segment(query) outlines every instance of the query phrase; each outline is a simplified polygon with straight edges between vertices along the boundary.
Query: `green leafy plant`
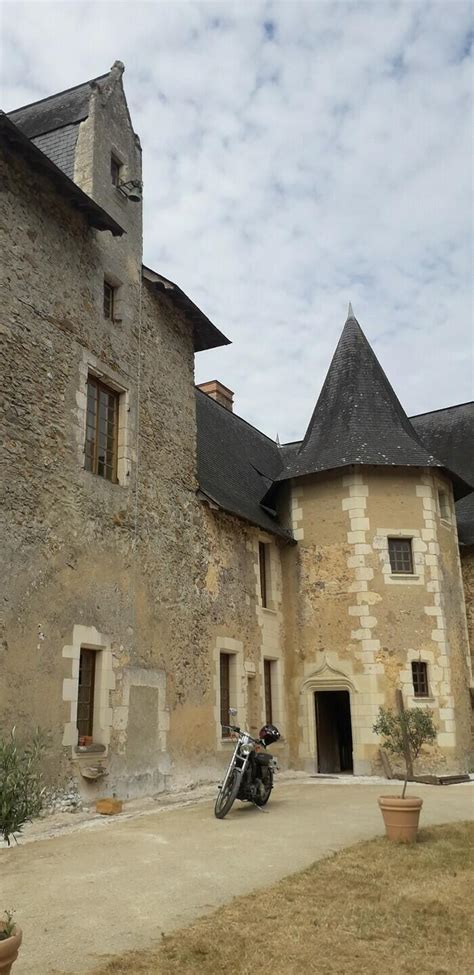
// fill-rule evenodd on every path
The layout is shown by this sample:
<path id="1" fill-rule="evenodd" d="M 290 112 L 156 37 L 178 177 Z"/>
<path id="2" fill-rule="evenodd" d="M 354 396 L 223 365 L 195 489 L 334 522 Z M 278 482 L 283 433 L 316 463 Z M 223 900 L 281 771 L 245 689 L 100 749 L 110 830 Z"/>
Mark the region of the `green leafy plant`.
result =
<path id="1" fill-rule="evenodd" d="M 13 919 L 13 911 L 5 910 L 3 917 L 4 918 L 0 918 L 0 941 L 6 940 L 11 937 L 15 934 L 15 923 Z"/>
<path id="2" fill-rule="evenodd" d="M 404 799 L 412 762 L 418 757 L 424 744 L 431 744 L 436 740 L 437 730 L 434 724 L 431 712 L 420 708 L 411 708 L 395 711 L 380 707 L 377 719 L 373 726 L 373 731 L 381 736 L 383 745 L 389 753 L 404 759 L 406 771 L 402 795 Z"/>
<path id="3" fill-rule="evenodd" d="M 42 773 L 41 762 L 46 746 L 45 735 L 37 729 L 28 743 L 24 744 L 17 741 L 14 728 L 7 736 L 0 735 L 0 833 L 9 846 L 12 838 L 16 839 L 16 834 L 20 833 L 24 825 L 39 814 L 44 804 L 45 790 Z"/>

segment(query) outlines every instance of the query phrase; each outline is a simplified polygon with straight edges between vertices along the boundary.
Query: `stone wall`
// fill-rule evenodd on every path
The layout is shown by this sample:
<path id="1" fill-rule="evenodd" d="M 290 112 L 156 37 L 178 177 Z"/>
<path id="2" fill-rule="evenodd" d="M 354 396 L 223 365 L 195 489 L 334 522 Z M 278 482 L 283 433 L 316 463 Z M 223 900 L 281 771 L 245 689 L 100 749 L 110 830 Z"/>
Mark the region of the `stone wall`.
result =
<path id="1" fill-rule="evenodd" d="M 441 525 L 437 499 L 438 487 L 451 494 L 449 482 L 441 475 L 420 471 L 369 468 L 296 479 L 282 507 L 282 515 L 293 525 L 299 540 L 298 547 L 284 552 L 285 628 L 286 669 L 289 677 L 291 758 L 294 765 L 314 770 L 317 760 L 314 693 L 325 690 L 347 690 L 350 696 L 354 752 L 354 771 L 366 774 L 373 769 L 378 757 L 378 742 L 371 729 L 380 705 L 394 706 L 396 687 L 402 688 L 406 705 L 431 707 L 439 729 L 438 746 L 426 754 L 420 767 L 440 772 L 466 770 L 468 719 L 465 612 L 462 595 L 455 524 Z M 388 537 L 411 537 L 415 572 L 404 577 L 392 573 L 388 553 Z M 428 664 L 429 696 L 423 699 L 414 697 L 411 662 L 421 660 Z"/>
<path id="2" fill-rule="evenodd" d="M 474 672 L 474 545 L 461 547 L 461 565 L 464 588 L 467 620 L 468 633 L 470 649 L 470 668 L 471 672 L 470 687 L 471 709 L 471 740 L 470 771 L 474 771 L 474 681 L 472 675 Z"/>
<path id="3" fill-rule="evenodd" d="M 111 323 L 102 316 L 103 263 L 97 235 L 43 179 L 34 177 L 22 164 L 9 160 L 2 197 L 2 224 L 14 230 L 3 268 L 1 329 L 4 348 L 7 476 L 1 480 L 4 488 L 2 529 L 4 624 L 0 713 L 3 727 L 40 725 L 51 732 L 50 764 L 65 781 L 71 768 L 102 762 L 109 774 L 105 784 L 82 785 L 87 797 L 117 787 L 131 795 L 163 789 L 173 756 L 168 743 L 169 711 L 184 695 L 197 700 L 210 677 L 204 673 L 193 600 L 196 571 L 193 555 L 200 509 L 196 497 L 195 430 L 192 329 L 166 300 L 144 288 L 134 322 Z M 84 382 L 89 369 L 125 392 L 127 445 L 123 483 L 113 484 L 84 470 Z M 94 740 L 104 750 L 98 755 L 76 754 L 77 680 L 81 645 L 101 652 L 94 716 Z M 146 732 L 147 746 L 138 762 L 137 742 Z"/>

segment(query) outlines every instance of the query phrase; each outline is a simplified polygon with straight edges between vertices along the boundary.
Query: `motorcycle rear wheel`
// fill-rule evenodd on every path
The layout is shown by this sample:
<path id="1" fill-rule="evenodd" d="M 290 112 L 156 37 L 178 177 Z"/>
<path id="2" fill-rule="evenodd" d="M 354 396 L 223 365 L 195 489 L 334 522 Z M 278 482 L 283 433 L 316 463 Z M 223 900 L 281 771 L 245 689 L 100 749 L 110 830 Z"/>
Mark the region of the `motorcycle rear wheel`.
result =
<path id="1" fill-rule="evenodd" d="M 241 778 L 240 773 L 234 768 L 229 775 L 226 783 L 219 791 L 215 804 L 214 811 L 216 818 L 223 819 L 230 810 L 237 796 L 239 790 Z"/>
<path id="2" fill-rule="evenodd" d="M 263 794 L 256 797 L 254 801 L 256 805 L 261 807 L 265 805 L 268 801 L 270 797 L 273 787 L 273 772 L 269 769 L 265 769 L 262 779 L 265 790 Z"/>

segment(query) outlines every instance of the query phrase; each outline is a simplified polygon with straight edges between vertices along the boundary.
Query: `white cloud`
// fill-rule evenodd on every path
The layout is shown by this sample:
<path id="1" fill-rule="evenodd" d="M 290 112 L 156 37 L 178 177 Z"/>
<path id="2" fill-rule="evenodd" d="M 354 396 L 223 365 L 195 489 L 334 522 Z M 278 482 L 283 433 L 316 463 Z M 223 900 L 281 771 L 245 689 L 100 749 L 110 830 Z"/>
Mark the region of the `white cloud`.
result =
<path id="1" fill-rule="evenodd" d="M 472 305 L 468 282 L 472 244 L 469 39 L 472 33 L 470 4 L 461 2 L 407 3 L 290 3 L 4 3 L 2 7 L 2 103 L 7 110 L 104 72 L 117 57 L 126 63 L 125 85 L 134 125 L 143 140 L 145 176 L 145 260 L 178 283 L 234 342 L 231 347 L 197 356 L 197 381 L 217 377 L 236 391 L 236 410 L 269 434 L 291 439 L 302 437 L 342 327 L 349 299 L 408 413 L 419 412 L 468 399 L 472 394 Z"/>

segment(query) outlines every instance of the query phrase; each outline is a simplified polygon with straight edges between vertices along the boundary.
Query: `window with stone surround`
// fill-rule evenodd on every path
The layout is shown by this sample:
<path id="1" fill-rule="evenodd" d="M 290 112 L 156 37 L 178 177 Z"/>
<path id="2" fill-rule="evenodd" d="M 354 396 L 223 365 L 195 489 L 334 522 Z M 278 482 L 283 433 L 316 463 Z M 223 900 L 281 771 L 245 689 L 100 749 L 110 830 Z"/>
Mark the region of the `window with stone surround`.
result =
<path id="1" fill-rule="evenodd" d="M 422 661 L 412 661 L 411 666 L 414 691 L 414 697 L 429 697 L 429 691 L 427 667 L 427 663 Z"/>
<path id="2" fill-rule="evenodd" d="M 388 538 L 388 547 L 391 570 L 393 574 L 413 574 L 412 540 L 407 538 Z"/>
<path id="3" fill-rule="evenodd" d="M 451 521 L 451 512 L 449 498 L 447 493 L 442 491 L 438 491 L 438 499 L 440 516 L 443 520 L 447 521 Z"/>
<path id="4" fill-rule="evenodd" d="M 77 709 L 77 726 L 80 745 L 91 744 L 93 737 L 94 702 L 95 688 L 96 650 L 81 648 L 79 662 L 78 694 Z"/>
<path id="5" fill-rule="evenodd" d="M 115 316 L 116 294 L 117 289 L 108 281 L 104 278 L 103 293 L 103 313 L 105 318 L 113 321 Z"/>
<path id="6" fill-rule="evenodd" d="M 230 719 L 229 715 L 230 701 L 230 667 L 231 655 L 226 653 L 220 653 L 220 717 L 222 737 L 229 737 L 230 733 L 225 726 L 229 725 Z"/>
<path id="7" fill-rule="evenodd" d="M 272 547 L 270 542 L 262 541 L 258 541 L 258 569 L 259 591 L 259 599 L 261 607 L 267 609 L 274 609 L 272 601 Z"/>
<path id="8" fill-rule="evenodd" d="M 89 374 L 87 381 L 87 402 L 86 425 L 85 454 L 85 469 L 112 482 L 117 482 L 118 430 L 119 404 L 119 393 L 94 376 Z"/>
<path id="9" fill-rule="evenodd" d="M 264 691 L 265 713 L 265 721 L 268 725 L 273 723 L 273 706 L 272 695 L 273 673 L 275 662 L 269 659 L 264 659 Z"/>
<path id="10" fill-rule="evenodd" d="M 112 152 L 110 166 L 111 178 L 112 184 L 117 187 L 119 185 L 120 181 L 122 165 L 116 156 Z"/>

